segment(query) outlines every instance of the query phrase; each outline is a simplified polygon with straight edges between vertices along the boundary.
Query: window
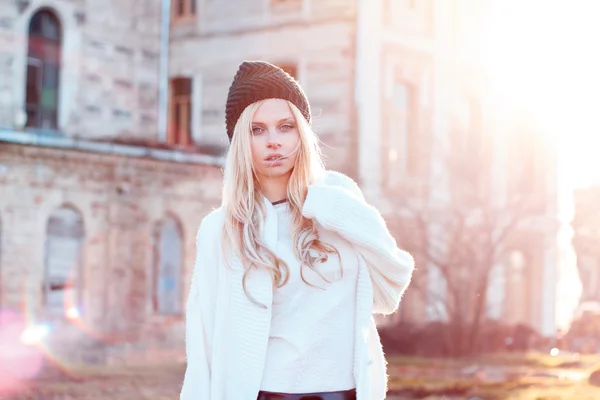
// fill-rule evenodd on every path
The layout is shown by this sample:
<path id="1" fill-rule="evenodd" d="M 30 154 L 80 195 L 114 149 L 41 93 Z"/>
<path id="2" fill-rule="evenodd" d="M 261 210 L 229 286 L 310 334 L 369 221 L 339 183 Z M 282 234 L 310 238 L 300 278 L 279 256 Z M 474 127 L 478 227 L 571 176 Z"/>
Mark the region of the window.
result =
<path id="1" fill-rule="evenodd" d="M 543 195 L 546 189 L 543 171 L 538 167 L 538 163 L 541 157 L 541 147 L 538 141 L 538 131 L 531 121 L 527 120 L 519 120 L 517 129 L 514 134 L 509 138 L 508 161 L 508 194 L 513 200 L 522 197 L 529 197 L 533 201 L 536 196 Z M 539 204 L 539 211 L 543 211 L 543 204 Z"/>
<path id="2" fill-rule="evenodd" d="M 413 112 L 414 108 L 414 103 L 413 88 L 405 83 L 396 83 L 393 90 L 393 95 L 391 107 L 390 124 L 388 142 L 388 183 L 395 187 L 396 180 L 403 176 L 413 177 L 417 177 L 418 173 L 418 166 L 421 155 L 419 145 L 418 132 L 415 128 Z"/>
<path id="3" fill-rule="evenodd" d="M 530 294 L 529 288 L 530 268 L 527 257 L 524 253 L 518 250 L 513 250 L 508 253 L 505 261 L 507 265 L 506 274 L 506 287 L 510 288 L 510 296 L 507 296 L 507 312 L 506 319 L 512 323 L 523 323 L 529 320 L 529 315 L 528 309 L 525 305 L 531 304 Z"/>
<path id="4" fill-rule="evenodd" d="M 26 75 L 26 103 L 25 107 L 27 115 L 26 127 L 49 129 L 58 129 L 58 97 L 61 50 L 61 29 L 59 20 L 54 13 L 49 10 L 40 10 L 32 16 L 29 27 L 27 68 Z"/>
<path id="5" fill-rule="evenodd" d="M 383 10 L 382 15 L 384 24 L 392 28 L 411 32 L 418 35 L 428 35 L 433 32 L 434 4 L 434 0 L 384 0 L 383 5 Z"/>
<path id="6" fill-rule="evenodd" d="M 452 190 L 457 199 L 462 197 L 462 201 L 475 201 L 479 202 L 489 200 L 490 193 L 489 188 L 491 176 L 492 158 L 491 146 L 493 138 L 485 130 L 482 102 L 479 98 L 471 96 L 464 96 L 460 102 L 460 109 L 458 118 L 460 122 L 456 124 L 449 150 L 447 155 L 449 171 L 451 178 L 455 183 Z"/>
<path id="7" fill-rule="evenodd" d="M 549 206 L 547 193 L 548 189 L 545 172 L 540 166 L 543 161 L 543 144 L 539 143 L 538 131 L 533 126 L 527 125 L 520 128 L 509 138 L 506 171 L 507 176 L 506 187 L 507 202 L 522 210 L 534 214 L 542 214 L 548 211 Z"/>
<path id="8" fill-rule="evenodd" d="M 189 78 L 175 78 L 171 80 L 170 89 L 169 129 L 167 137 L 167 144 L 171 145 L 186 146 L 191 144 L 191 104 L 192 80 Z"/>
<path id="9" fill-rule="evenodd" d="M 481 160 L 489 155 L 485 153 L 484 141 L 483 123 L 482 112 L 482 105 L 480 101 L 474 97 L 469 100 L 468 134 L 466 141 L 466 148 L 468 152 Z"/>
<path id="10" fill-rule="evenodd" d="M 292 63 L 288 63 L 284 64 L 279 64 L 278 66 L 295 79 L 298 80 L 298 72 L 297 65 Z"/>
<path id="11" fill-rule="evenodd" d="M 486 313 L 487 317 L 494 320 L 498 320 L 502 318 L 503 312 L 503 305 L 505 304 L 506 294 L 506 285 L 505 272 L 506 268 L 503 263 L 498 262 L 490 269 L 487 282 L 486 303 L 487 308 Z"/>
<path id="12" fill-rule="evenodd" d="M 303 4 L 303 0 L 270 0 L 271 11 L 276 15 L 284 14 L 297 13 L 302 11 Z"/>
<path id="13" fill-rule="evenodd" d="M 382 4 L 382 8 L 383 22 L 386 25 L 390 25 L 393 23 L 393 19 L 392 15 L 393 9 L 391 2 L 393 0 L 384 0 Z"/>
<path id="14" fill-rule="evenodd" d="M 84 238 L 84 230 L 83 221 L 79 212 L 70 207 L 64 206 L 51 214 L 48 222 L 45 252 L 45 271 L 43 285 L 43 303 L 45 310 L 53 314 L 60 314 L 68 316 L 79 313 L 81 304 L 82 274 L 82 249 Z"/>
<path id="15" fill-rule="evenodd" d="M 153 294 L 152 299 L 154 312 L 161 314 L 178 314 L 181 310 L 181 282 L 182 260 L 182 239 L 181 230 L 179 224 L 175 219 L 168 217 L 158 225 L 154 235 L 155 243 L 155 259 L 153 277 Z"/>
<path id="16" fill-rule="evenodd" d="M 196 0 L 175 0 L 172 4 L 172 10 L 173 20 L 177 21 L 178 20 L 189 19 L 195 17 L 196 13 Z"/>

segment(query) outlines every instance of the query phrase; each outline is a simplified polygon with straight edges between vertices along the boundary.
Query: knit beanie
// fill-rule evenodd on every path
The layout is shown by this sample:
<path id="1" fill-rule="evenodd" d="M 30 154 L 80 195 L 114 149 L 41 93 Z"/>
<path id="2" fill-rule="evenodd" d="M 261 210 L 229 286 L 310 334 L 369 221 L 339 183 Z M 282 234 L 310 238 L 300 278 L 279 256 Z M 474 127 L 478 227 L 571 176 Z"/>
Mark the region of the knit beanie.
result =
<path id="1" fill-rule="evenodd" d="M 241 63 L 230 87 L 227 100 L 225 114 L 227 134 L 231 143 L 236 123 L 246 107 L 258 101 L 272 98 L 288 100 L 296 106 L 310 124 L 311 114 L 308 100 L 301 87 L 294 78 L 277 66 L 263 61 L 245 61 Z"/>

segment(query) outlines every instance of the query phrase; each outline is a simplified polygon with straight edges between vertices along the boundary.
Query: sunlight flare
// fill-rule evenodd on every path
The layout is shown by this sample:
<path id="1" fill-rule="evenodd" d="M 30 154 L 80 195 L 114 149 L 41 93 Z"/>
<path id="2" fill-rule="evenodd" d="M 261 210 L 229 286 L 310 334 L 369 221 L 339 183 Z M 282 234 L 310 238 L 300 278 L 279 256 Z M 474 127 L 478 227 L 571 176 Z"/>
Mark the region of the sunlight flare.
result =
<path id="1" fill-rule="evenodd" d="M 549 2 L 542 0 L 508 0 L 489 3 L 487 22 L 481 42 L 481 61 L 487 76 L 487 86 L 496 102 L 526 111 L 535 118 L 546 136 L 555 142 L 559 150 L 561 172 L 567 176 L 571 185 L 580 186 L 600 181 L 600 160 L 593 150 L 600 148 L 600 122 L 597 116 L 600 105 L 600 52 L 596 51 L 596 38 L 600 37 L 600 27 L 595 18 L 600 12 L 600 1 L 578 0 L 568 4 L 561 2 Z"/>

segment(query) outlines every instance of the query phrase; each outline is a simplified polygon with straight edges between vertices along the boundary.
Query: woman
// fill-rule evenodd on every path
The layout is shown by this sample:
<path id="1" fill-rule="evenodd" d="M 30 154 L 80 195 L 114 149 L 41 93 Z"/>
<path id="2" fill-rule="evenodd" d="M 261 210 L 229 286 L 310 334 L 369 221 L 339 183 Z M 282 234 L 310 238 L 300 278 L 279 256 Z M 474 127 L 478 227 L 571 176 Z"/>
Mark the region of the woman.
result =
<path id="1" fill-rule="evenodd" d="M 345 175 L 324 169 L 316 137 L 310 127 L 311 116 L 309 103 L 298 83 L 281 69 L 266 62 L 243 62 L 233 80 L 226 105 L 226 123 L 230 144 L 225 166 L 222 206 L 204 218 L 197 234 L 197 255 L 186 310 L 186 347 L 188 363 L 181 395 L 181 400 L 354 399 L 365 400 L 384 399 L 386 390 L 385 360 L 371 313 L 391 314 L 396 310 L 402 295 L 410 281 L 414 265 L 412 256 L 398 248 L 378 211 L 366 203 L 358 186 Z"/>

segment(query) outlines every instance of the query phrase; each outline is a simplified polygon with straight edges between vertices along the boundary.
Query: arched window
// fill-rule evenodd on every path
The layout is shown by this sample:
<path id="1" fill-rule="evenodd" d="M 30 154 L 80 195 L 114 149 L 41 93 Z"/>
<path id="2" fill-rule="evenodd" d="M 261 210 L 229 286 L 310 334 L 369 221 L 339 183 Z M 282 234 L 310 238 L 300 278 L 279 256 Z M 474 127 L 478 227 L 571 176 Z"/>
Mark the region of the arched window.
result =
<path id="1" fill-rule="evenodd" d="M 28 36 L 28 51 L 26 81 L 26 99 L 27 127 L 47 129 L 58 129 L 58 97 L 62 34 L 59 20 L 51 10 L 43 9 L 33 15 L 30 22 Z"/>
<path id="2" fill-rule="evenodd" d="M 521 283 L 525 279 L 524 272 L 526 264 L 526 260 L 523 253 L 515 250 L 510 253 L 509 258 L 510 271 L 509 269 L 510 279 L 516 282 Z"/>
<path id="3" fill-rule="evenodd" d="M 507 292 L 507 304 L 508 320 L 512 323 L 527 323 L 530 316 L 529 309 L 531 308 L 529 290 L 530 283 L 529 280 L 529 261 L 526 253 L 519 250 L 513 250 L 508 253 L 506 274 Z"/>
<path id="4" fill-rule="evenodd" d="M 45 271 L 43 285 L 43 302 L 45 310 L 53 313 L 74 316 L 80 313 L 82 284 L 82 248 L 84 240 L 84 226 L 82 217 L 78 211 L 68 206 L 63 206 L 51 214 L 48 221 L 45 254 Z"/>
<path id="5" fill-rule="evenodd" d="M 173 217 L 167 217 L 158 225 L 155 234 L 155 258 L 153 274 L 153 294 L 152 299 L 154 312 L 161 314 L 177 314 L 181 312 L 181 280 L 183 243 L 181 231 L 179 223 Z"/>
<path id="6" fill-rule="evenodd" d="M 503 263 L 497 261 L 491 269 L 489 275 L 487 285 L 487 294 L 486 301 L 487 309 L 486 314 L 488 318 L 498 320 L 502 318 L 507 296 L 506 279 L 505 273 L 506 267 Z"/>

